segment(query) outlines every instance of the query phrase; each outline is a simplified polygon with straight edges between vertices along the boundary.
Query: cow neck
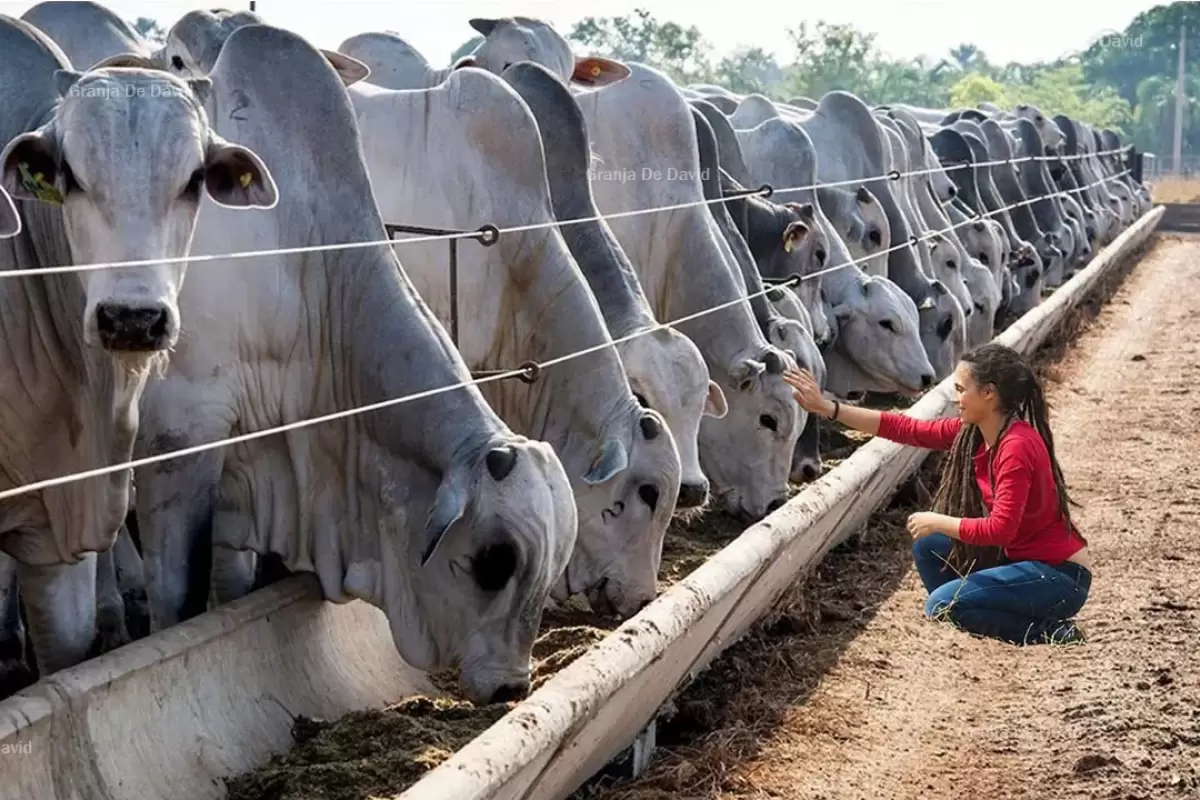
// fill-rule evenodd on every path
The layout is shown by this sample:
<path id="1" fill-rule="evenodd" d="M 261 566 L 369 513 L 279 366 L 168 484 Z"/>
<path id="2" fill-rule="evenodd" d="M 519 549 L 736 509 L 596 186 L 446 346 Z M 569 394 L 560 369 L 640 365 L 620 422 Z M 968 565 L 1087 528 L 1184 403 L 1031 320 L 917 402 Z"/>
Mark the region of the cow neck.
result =
<path id="1" fill-rule="evenodd" d="M 931 293 L 929 282 L 919 266 L 917 254 L 912 247 L 899 247 L 888 254 L 888 277 L 913 299 L 923 298 Z M 872 192 L 881 203 L 888 221 L 893 245 L 897 245 L 910 239 L 912 235 L 912 230 L 903 212 L 887 179 L 865 182 L 867 189 Z"/>
<path id="2" fill-rule="evenodd" d="M 587 354 L 555 363 L 541 372 L 533 385 L 515 380 L 495 381 L 484 388 L 489 401 L 509 424 L 523 434 L 555 443 L 572 431 L 604 432 L 626 400 L 633 403 L 624 369 L 614 346 L 591 350 L 601 344 L 612 342 L 590 288 L 555 228 L 543 228 L 503 236 L 491 252 L 505 264 L 506 292 L 518 296 L 503 305 L 513 310 L 513 326 L 506 330 L 502 345 L 493 349 L 486 364 L 471 366 L 480 369 L 511 369 L 528 359 L 540 363 L 588 350 Z"/>
<path id="3" fill-rule="evenodd" d="M 733 254 L 708 210 L 702 207 L 694 207 L 675 212 L 674 245 L 667 252 L 688 255 L 670 260 L 665 268 L 666 319 L 675 319 L 719 306 L 745 294 L 745 290 L 732 271 L 737 268 Z M 711 370 L 716 367 L 728 374 L 748 354 L 748 344 L 754 357 L 759 357 L 768 345 L 756 323 L 749 302 L 741 302 L 677 325 L 679 332 L 692 339 L 701 351 Z M 698 274 L 683 274 L 688 269 L 695 269 Z"/>
<path id="4" fill-rule="evenodd" d="M 391 250 L 363 249 L 338 253 L 339 261 L 359 262 L 332 266 L 326 273 L 331 282 L 344 284 L 334 295 L 343 298 L 339 317 L 354 334 L 346 351 L 357 380 L 353 405 L 366 405 L 468 381 L 470 376 L 449 337 L 401 270 Z M 442 473 L 467 453 L 478 452 L 503 433 L 504 423 L 474 387 L 449 391 L 362 415 L 363 424 L 374 431 L 374 439 L 399 458 L 416 458 Z"/>
<path id="5" fill-rule="evenodd" d="M 562 226 L 561 232 L 565 242 L 593 293 L 598 304 L 606 326 L 614 338 L 620 338 L 640 329 L 651 327 L 656 323 L 645 295 L 629 260 L 606 223 L 599 221 L 586 221 Z M 600 215 L 592 202 L 575 204 L 559 201 L 559 192 L 554 192 L 552 179 L 552 191 L 555 201 L 555 215 L 560 220 L 576 220 Z"/>

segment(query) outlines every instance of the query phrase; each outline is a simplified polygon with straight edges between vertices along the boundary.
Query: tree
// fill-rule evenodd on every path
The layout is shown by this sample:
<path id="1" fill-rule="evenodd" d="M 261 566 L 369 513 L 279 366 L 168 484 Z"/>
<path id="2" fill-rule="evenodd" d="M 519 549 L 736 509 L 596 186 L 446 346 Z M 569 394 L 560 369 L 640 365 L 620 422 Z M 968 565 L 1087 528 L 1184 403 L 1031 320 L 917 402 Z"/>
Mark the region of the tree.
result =
<path id="1" fill-rule="evenodd" d="M 779 101 L 801 95 L 816 99 L 833 90 L 850 91 L 870 105 L 900 102 L 937 108 L 975 107 L 985 101 L 1007 108 L 1022 102 L 1034 104 L 1049 114 L 1066 114 L 1088 123 L 1147 138 L 1161 129 L 1168 88 L 1161 84 L 1148 84 L 1142 91 L 1146 109 L 1139 111 L 1110 84 L 1089 80 L 1086 72 L 1093 67 L 1086 53 L 1030 64 L 1010 63 L 1002 67 L 992 66 L 978 46 L 965 42 L 949 50 L 949 57 L 932 64 L 927 58 L 900 60 L 885 57 L 875 45 L 875 35 L 845 24 L 803 23 L 788 32 L 795 50 L 790 63 L 782 63 L 761 47 L 741 47 L 710 62 L 705 54 L 709 50 L 697 28 L 657 20 L 650 12 L 640 8 L 630 15 L 604 18 L 588 17 L 576 24 L 567 37 L 600 55 L 644 63 L 663 70 L 679 83 L 714 82 L 740 94 L 760 93 Z M 1200 134 L 1200 107 L 1189 112 Z M 467 51 L 465 44 L 455 56 Z"/>
<path id="2" fill-rule="evenodd" d="M 138 17 L 133 24 L 134 30 L 145 39 L 150 42 L 161 45 L 165 42 L 167 34 L 167 30 L 162 27 L 155 19 L 147 17 Z"/>
<path id="3" fill-rule="evenodd" d="M 740 48 L 731 55 L 722 58 L 713 71 L 712 80 L 733 92 L 745 94 L 754 93 L 766 94 L 783 81 L 785 72 L 772 54 L 765 52 L 760 46 L 751 48 Z"/>
<path id="4" fill-rule="evenodd" d="M 854 90 L 868 85 L 871 68 L 870 61 L 875 54 L 875 35 L 863 33 L 851 25 L 826 23 L 819 20 L 811 34 L 805 21 L 798 28 L 788 31 L 796 52 L 792 82 L 793 94 L 803 94 L 815 99 L 834 89 Z"/>
<path id="5" fill-rule="evenodd" d="M 1152 76 L 1141 81 L 1136 90 L 1137 103 L 1133 121 L 1134 139 L 1147 149 L 1161 154 L 1165 165 L 1167 159 L 1165 154 L 1173 152 L 1176 80 L 1158 76 Z M 1200 151 L 1200 91 L 1200 73 L 1185 75 L 1184 87 L 1183 152 L 1187 153 Z"/>
<path id="6" fill-rule="evenodd" d="M 982 51 L 976 46 L 968 43 L 964 43 L 950 50 L 950 55 L 961 71 L 965 72 L 974 70 L 983 71 L 987 63 Z"/>
<path id="7" fill-rule="evenodd" d="M 955 108 L 963 107 L 976 108 L 980 102 L 991 102 L 1003 108 L 1012 105 L 1008 99 L 1006 87 L 1000 83 L 986 76 L 975 74 L 968 74 L 956 82 L 950 89 L 950 107 Z"/>
<path id="8" fill-rule="evenodd" d="M 694 26 L 685 28 L 673 22 L 661 23 L 647 10 L 639 8 L 630 16 L 606 17 L 587 17 L 577 23 L 568 34 L 567 38 L 585 46 L 597 54 L 621 60 L 639 62 L 661 69 L 678 81 L 685 83 L 707 78 L 711 71 L 704 54 L 711 49 L 706 45 L 698 28 Z"/>
<path id="9" fill-rule="evenodd" d="M 1138 15 L 1122 33 L 1100 38 L 1080 55 L 1085 78 L 1089 83 L 1112 86 L 1129 102 L 1136 102 L 1136 90 L 1141 81 L 1153 75 L 1175 76 L 1177 71 L 1178 47 L 1181 25 L 1187 27 L 1187 53 L 1194 55 L 1200 53 L 1200 2 L 1175 2 L 1168 5 L 1157 6 Z"/>

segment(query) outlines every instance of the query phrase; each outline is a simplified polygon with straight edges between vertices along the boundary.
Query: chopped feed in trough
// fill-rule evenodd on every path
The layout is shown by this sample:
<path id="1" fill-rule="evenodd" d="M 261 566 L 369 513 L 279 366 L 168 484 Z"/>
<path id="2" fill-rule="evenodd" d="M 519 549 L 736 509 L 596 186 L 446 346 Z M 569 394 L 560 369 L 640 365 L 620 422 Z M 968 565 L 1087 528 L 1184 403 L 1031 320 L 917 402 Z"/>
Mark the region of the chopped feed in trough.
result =
<path id="1" fill-rule="evenodd" d="M 383 710 L 353 712 L 332 723 L 298 717 L 293 726 L 294 748 L 259 769 L 228 782 L 228 800 L 363 800 L 372 796 L 389 794 L 400 786 L 410 785 L 508 712 L 507 704 L 478 709 L 465 702 L 441 698 L 415 697 Z"/>
<path id="2" fill-rule="evenodd" d="M 229 800 L 366 800 L 371 797 L 395 795 L 405 790 L 516 706 L 516 702 L 477 707 L 459 698 L 452 672 L 431 675 L 433 683 L 446 697 L 409 697 L 386 709 L 350 713 L 333 722 L 298 719 L 293 727 L 294 747 L 258 769 L 229 780 Z M 536 689 L 620 625 L 615 618 L 602 617 L 576 605 L 574 599 L 566 608 L 547 610 L 543 616 L 540 635 L 534 646 L 532 689 Z M 739 536 L 748 524 L 711 508 L 704 513 L 682 516 L 673 521 L 666 536 L 659 585 L 660 593 L 683 578 Z M 838 462 L 871 438 L 821 422 L 821 451 Z M 869 398 L 876 407 L 896 407 L 895 398 Z M 791 486 L 793 496 L 803 487 Z"/>

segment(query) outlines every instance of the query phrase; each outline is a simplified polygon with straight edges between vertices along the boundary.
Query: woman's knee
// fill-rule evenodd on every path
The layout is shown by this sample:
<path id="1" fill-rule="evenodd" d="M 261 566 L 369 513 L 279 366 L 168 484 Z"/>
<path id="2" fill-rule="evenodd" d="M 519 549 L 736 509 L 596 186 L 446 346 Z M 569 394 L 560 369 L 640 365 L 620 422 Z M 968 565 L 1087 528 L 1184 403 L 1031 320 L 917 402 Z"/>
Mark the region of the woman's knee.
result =
<path id="1" fill-rule="evenodd" d="M 946 583 L 938 587 L 928 595 L 925 605 L 925 616 L 930 619 L 937 620 L 954 619 L 954 614 L 962 602 L 958 596 L 963 587 L 964 580 L 958 579 Z"/>
<path id="2" fill-rule="evenodd" d="M 942 565 L 949 556 L 953 543 L 951 539 L 943 534 L 932 534 L 932 535 L 916 539 L 912 543 L 913 558 L 917 563 L 932 562 Z"/>

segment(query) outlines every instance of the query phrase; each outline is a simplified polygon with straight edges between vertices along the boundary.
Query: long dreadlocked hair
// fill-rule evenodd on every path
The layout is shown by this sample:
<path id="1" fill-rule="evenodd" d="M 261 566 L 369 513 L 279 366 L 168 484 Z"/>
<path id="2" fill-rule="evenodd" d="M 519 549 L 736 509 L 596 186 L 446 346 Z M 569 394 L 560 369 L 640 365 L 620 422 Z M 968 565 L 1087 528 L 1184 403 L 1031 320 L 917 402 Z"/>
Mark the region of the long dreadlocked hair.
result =
<path id="1" fill-rule="evenodd" d="M 1068 506 L 1079 505 L 1069 498 L 1061 468 L 1056 457 L 1052 433 L 1048 421 L 1048 405 L 1039 381 L 1031 368 L 1015 350 L 997 343 L 987 343 L 965 354 L 960 360 L 967 363 L 977 386 L 994 385 L 998 396 L 1000 410 L 1011 419 L 1024 419 L 1039 433 L 1048 451 L 1062 517 L 1074 529 Z M 963 424 L 943 465 L 939 487 L 933 502 L 934 512 L 957 517 L 985 517 L 981 492 L 975 478 L 973 457 L 983 443 L 983 435 L 976 424 Z M 999 564 L 1002 558 L 1002 548 L 970 545 L 954 539 L 948 565 L 960 575 Z M 994 457 L 994 444 L 988 457 Z M 999 436 L 1007 432 L 1007 424 Z"/>

